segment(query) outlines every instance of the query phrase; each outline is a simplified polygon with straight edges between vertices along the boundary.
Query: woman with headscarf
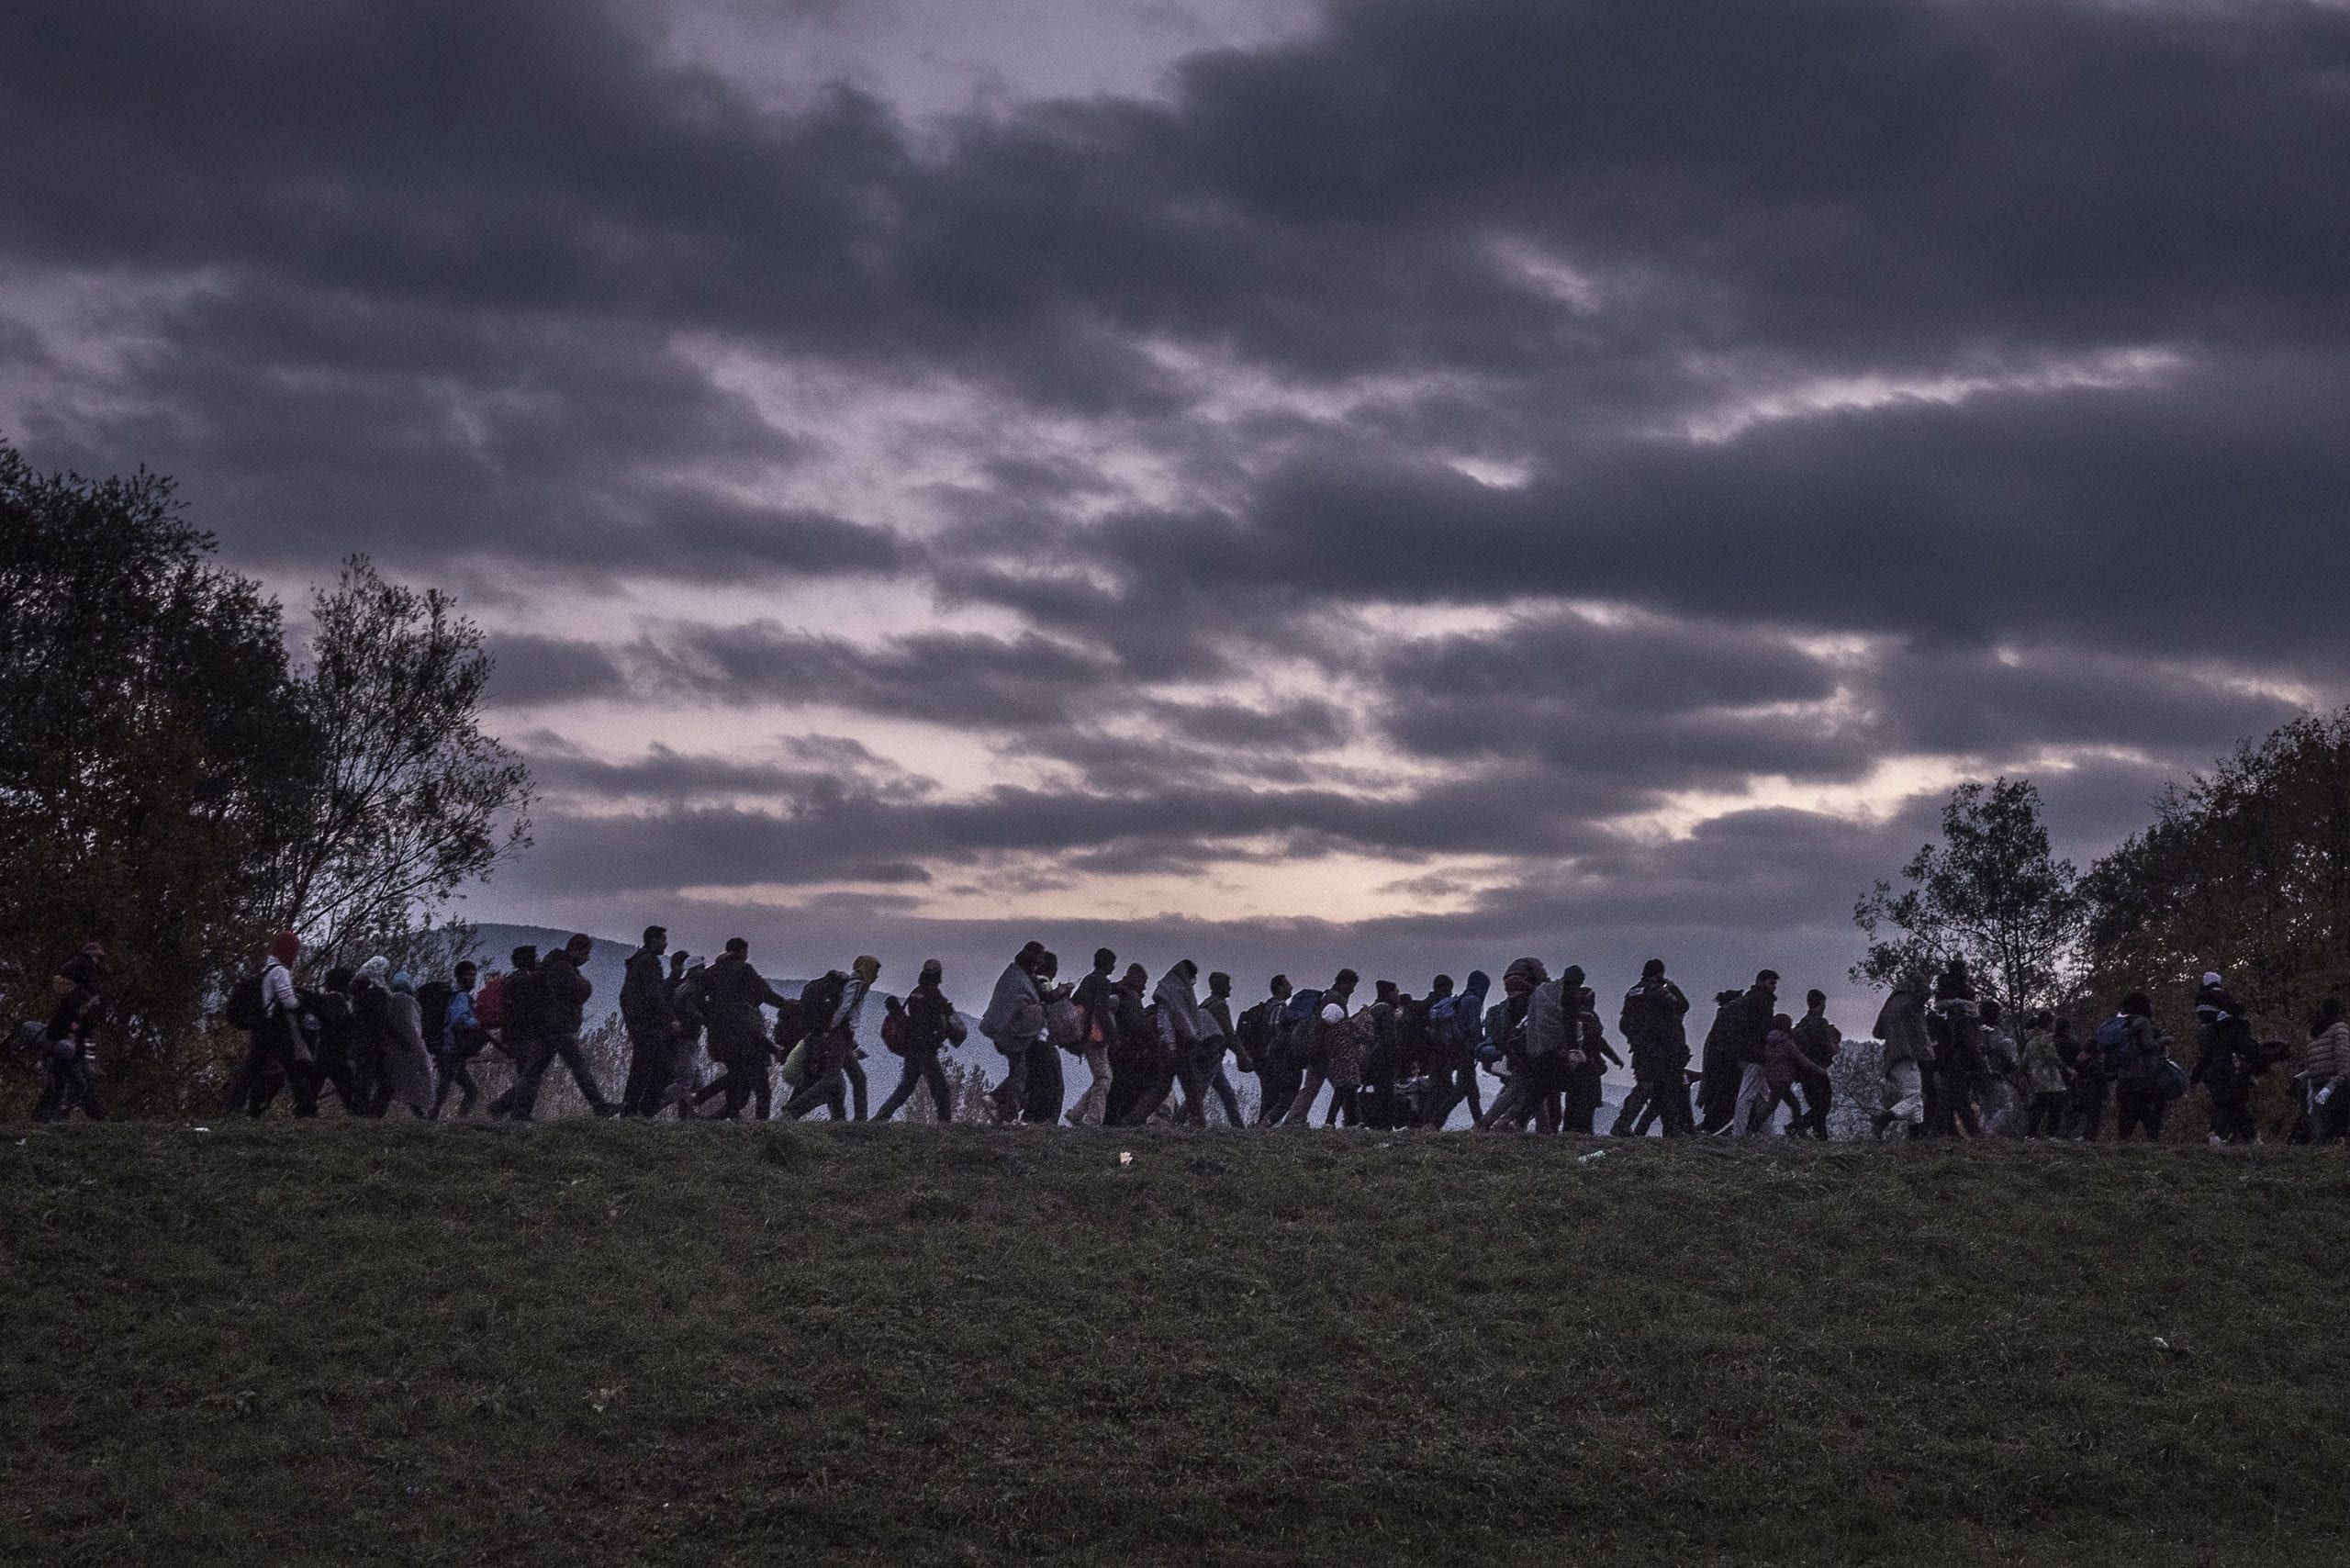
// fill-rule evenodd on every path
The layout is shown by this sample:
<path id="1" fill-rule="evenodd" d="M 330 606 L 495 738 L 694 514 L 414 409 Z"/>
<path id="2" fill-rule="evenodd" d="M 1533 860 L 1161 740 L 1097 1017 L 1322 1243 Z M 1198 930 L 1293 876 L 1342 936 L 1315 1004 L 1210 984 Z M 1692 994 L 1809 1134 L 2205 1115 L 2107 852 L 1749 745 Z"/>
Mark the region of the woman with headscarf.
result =
<path id="1" fill-rule="evenodd" d="M 856 1026 L 864 1003 L 881 969 L 878 958 L 870 955 L 857 957 L 843 987 L 841 1000 L 829 1022 L 804 1021 L 808 1029 L 809 1079 L 785 1106 L 784 1115 L 797 1120 L 821 1103 L 829 1105 L 834 1122 L 848 1120 L 846 1064 L 856 1049 Z"/>
<path id="2" fill-rule="evenodd" d="M 430 1116 L 434 1098 L 433 1061 L 423 1037 L 421 1011 L 413 980 L 405 970 L 390 975 L 385 996 L 385 1067 L 383 1087 L 379 1092 L 382 1110 L 396 1103 L 406 1104 L 420 1117 Z M 389 960 L 380 957 L 369 960 L 361 972 L 383 986 Z"/>

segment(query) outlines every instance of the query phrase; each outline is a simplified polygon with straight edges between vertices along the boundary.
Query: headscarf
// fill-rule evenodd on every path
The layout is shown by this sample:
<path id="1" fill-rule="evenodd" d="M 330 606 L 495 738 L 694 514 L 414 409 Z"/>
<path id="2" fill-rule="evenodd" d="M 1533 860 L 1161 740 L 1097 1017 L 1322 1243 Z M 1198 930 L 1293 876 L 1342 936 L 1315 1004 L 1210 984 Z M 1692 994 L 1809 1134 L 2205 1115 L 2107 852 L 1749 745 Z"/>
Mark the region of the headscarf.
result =
<path id="1" fill-rule="evenodd" d="M 390 967 L 388 958 L 379 955 L 367 959 L 360 968 L 359 976 L 379 985 L 387 984 Z"/>
<path id="2" fill-rule="evenodd" d="M 413 995 L 415 991 L 414 981 L 409 974 L 404 969 L 392 974 L 388 982 L 390 990 L 397 993 Z"/>

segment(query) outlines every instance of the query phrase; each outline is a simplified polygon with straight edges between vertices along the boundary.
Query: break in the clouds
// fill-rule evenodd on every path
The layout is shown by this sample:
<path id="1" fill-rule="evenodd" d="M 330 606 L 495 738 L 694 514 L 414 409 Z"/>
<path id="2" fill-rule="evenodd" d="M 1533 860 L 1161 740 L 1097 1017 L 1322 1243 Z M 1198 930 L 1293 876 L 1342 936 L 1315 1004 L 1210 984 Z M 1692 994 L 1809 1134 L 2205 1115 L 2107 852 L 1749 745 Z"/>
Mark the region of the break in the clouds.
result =
<path id="1" fill-rule="evenodd" d="M 291 588 L 353 548 L 461 593 L 494 633 L 500 722 L 538 764 L 540 846 L 479 907 L 623 931 L 663 911 L 697 946 L 739 924 L 817 960 L 886 940 L 976 963 L 1031 926 L 1076 951 L 1098 930 L 1160 962 L 1180 947 L 1245 977 L 1356 956 L 1397 969 L 1567 953 L 1618 965 L 1660 949 L 1711 981 L 1762 963 L 1832 981 L 1849 957 L 1851 896 L 1925 833 L 1935 794 L 1970 774 L 2031 771 L 2076 852 L 2122 832 L 2165 778 L 2344 689 L 2334 604 L 2350 507 L 2350 14 L 2333 5 L 2102 0 L 1349 0 L 1274 6 L 1068 0 L 943 9 L 891 0 L 339 0 L 291 8 L 237 0 L 18 0 L 0 23 L 0 430 L 50 465 L 169 471 L 232 561 Z"/>

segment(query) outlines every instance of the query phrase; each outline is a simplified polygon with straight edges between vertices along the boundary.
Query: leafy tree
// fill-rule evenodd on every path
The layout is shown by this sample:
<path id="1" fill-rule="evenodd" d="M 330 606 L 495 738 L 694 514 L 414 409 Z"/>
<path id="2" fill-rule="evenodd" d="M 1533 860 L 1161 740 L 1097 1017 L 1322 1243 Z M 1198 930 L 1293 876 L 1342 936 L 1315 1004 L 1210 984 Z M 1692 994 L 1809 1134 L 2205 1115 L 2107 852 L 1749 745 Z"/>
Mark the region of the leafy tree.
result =
<path id="1" fill-rule="evenodd" d="M 2172 1016 L 2183 1016 L 2202 971 L 2220 969 L 2241 997 L 2279 1026 L 2290 1026 L 2326 995 L 2350 987 L 2350 711 L 2298 719 L 2157 800 L 2154 823 L 2098 862 L 2084 883 L 2091 911 L 2087 930 L 2090 969 L 2103 990 L 2146 989 Z"/>
<path id="2" fill-rule="evenodd" d="M 1884 987 L 1909 968 L 1964 955 L 1994 996 L 2009 1007 L 2027 1010 L 2060 1002 L 2075 972 L 2086 907 L 2076 868 L 2053 855 L 2042 817 L 2039 792 L 2029 780 L 2000 778 L 1992 783 L 1969 782 L 1955 789 L 1942 809 L 1942 843 L 1925 845 L 1900 873 L 1909 886 L 1898 892 L 1883 880 L 1857 902 L 1853 918 L 1871 944 L 1852 973 L 1855 980 Z"/>
<path id="3" fill-rule="evenodd" d="M 300 808 L 271 868 L 271 913 L 325 955 L 411 946 L 461 884 L 483 879 L 529 844 L 527 765 L 479 728 L 479 704 L 492 667 L 478 627 L 457 615 L 446 595 L 386 581 L 364 556 L 352 556 L 331 588 L 315 593 L 312 663 L 295 690 L 314 738 Z"/>
<path id="4" fill-rule="evenodd" d="M 305 752 L 303 714 L 288 685 L 277 610 L 250 581 L 210 565 L 212 539 L 182 518 L 168 480 L 146 474 L 98 481 L 35 474 L 14 450 L 0 445 L 0 663 L 9 691 L 0 709 L 0 989 L 14 1018 L 45 1012 L 48 978 L 59 961 L 92 937 L 107 946 L 108 1030 L 142 1059 L 164 1058 L 191 1039 L 206 999 L 263 929 L 255 859 L 289 806 Z"/>

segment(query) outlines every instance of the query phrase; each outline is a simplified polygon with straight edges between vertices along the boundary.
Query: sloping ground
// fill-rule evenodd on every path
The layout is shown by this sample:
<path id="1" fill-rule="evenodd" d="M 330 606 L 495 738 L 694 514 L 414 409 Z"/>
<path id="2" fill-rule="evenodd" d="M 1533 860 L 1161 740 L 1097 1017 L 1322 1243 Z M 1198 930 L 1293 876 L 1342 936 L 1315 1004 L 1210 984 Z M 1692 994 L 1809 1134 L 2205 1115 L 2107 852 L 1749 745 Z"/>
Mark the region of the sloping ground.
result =
<path id="1" fill-rule="evenodd" d="M 149 1126 L 15 1131 L 1 1141 L 0 1558 L 41 1563 L 706 1562 L 2338 1562 L 2346 1560 L 2344 1305 L 2350 1167 L 2329 1150 L 1606 1146 L 1472 1137 L 553 1125 L 526 1129 L 325 1123 L 177 1130 Z"/>

